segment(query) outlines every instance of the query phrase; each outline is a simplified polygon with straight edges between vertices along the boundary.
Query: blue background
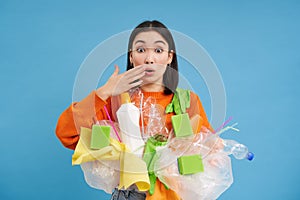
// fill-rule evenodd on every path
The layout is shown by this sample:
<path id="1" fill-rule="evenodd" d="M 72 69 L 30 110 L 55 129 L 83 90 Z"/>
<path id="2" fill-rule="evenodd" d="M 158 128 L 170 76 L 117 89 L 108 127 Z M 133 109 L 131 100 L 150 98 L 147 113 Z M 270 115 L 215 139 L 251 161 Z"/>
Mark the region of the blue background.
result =
<path id="1" fill-rule="evenodd" d="M 65 149 L 54 135 L 58 115 L 71 104 L 73 86 L 77 71 L 84 59 L 94 47 L 109 37 L 122 31 L 133 28 L 142 21 L 157 19 L 162 21 L 170 28 L 188 35 L 204 47 L 217 65 L 223 78 L 227 96 L 227 116 L 232 116 L 239 124 L 240 133 L 225 133 L 224 137 L 231 138 L 246 144 L 256 155 L 255 160 L 251 162 L 232 159 L 234 183 L 219 199 L 299 199 L 299 187 L 300 177 L 299 168 L 300 160 L 299 147 L 300 137 L 296 126 L 299 122 L 299 85 L 296 79 L 300 74 L 300 29 L 299 25 L 300 1 L 221 1 L 190 1 L 183 3 L 156 1 L 72 1 L 1 1 L 0 3 L 0 65 L 1 109 L 0 124 L 1 132 L 0 199 L 14 200 L 19 199 L 109 199 L 109 195 L 89 187 L 85 182 L 80 167 L 71 167 L 72 151 Z M 210 100 L 204 85 L 192 86 L 201 98 L 210 117 Z M 124 69 L 125 61 L 119 60 L 118 64 Z"/>

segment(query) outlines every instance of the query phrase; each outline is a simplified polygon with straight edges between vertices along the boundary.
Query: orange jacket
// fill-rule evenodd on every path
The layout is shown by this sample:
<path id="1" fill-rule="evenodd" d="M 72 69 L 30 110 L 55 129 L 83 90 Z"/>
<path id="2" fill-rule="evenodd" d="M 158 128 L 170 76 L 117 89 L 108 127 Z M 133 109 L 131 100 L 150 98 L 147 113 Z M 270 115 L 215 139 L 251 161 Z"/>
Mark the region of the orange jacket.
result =
<path id="1" fill-rule="evenodd" d="M 116 109 L 112 103 L 111 98 L 105 101 L 98 97 L 95 91 L 94 91 L 81 101 L 74 103 L 61 114 L 58 121 L 56 129 L 56 134 L 64 146 L 74 150 L 76 146 L 79 139 L 80 127 L 84 127 L 91 128 L 94 123 L 98 120 L 108 120 L 104 110 L 104 106 L 105 104 L 113 121 L 115 118 L 115 113 L 111 111 Z M 204 126 L 210 129 L 211 128 L 202 105 L 199 97 L 195 93 L 191 92 L 190 99 L 190 107 L 186 111 L 189 115 L 190 118 L 197 114 L 201 116 L 201 123 L 199 123 L 197 129 L 199 133 L 200 127 Z M 174 191 L 165 189 L 164 185 L 157 181 L 155 188 L 155 193 L 151 196 L 147 194 L 147 199 L 160 200 L 171 199 L 175 200 L 180 198 Z M 144 99 L 146 99 L 151 96 L 156 99 L 156 104 L 159 104 L 164 109 L 172 100 L 174 94 L 166 95 L 162 92 L 147 92 L 143 91 Z M 171 117 L 175 113 L 169 113 L 165 115 L 165 125 L 170 131 L 172 127 Z"/>

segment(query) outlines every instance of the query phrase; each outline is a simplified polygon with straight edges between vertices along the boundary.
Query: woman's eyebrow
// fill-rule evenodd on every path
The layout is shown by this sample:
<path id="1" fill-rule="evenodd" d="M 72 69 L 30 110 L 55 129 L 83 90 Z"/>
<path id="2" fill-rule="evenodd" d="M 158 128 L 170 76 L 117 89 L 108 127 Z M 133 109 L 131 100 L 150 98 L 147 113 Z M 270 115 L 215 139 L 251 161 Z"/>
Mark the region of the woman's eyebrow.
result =
<path id="1" fill-rule="evenodd" d="M 154 42 L 155 44 L 160 43 L 164 44 L 165 46 L 166 44 L 164 41 L 160 40 L 159 40 Z"/>
<path id="2" fill-rule="evenodd" d="M 136 44 L 140 42 L 143 43 L 144 43 L 146 42 L 142 40 L 138 40 L 134 43 Z"/>

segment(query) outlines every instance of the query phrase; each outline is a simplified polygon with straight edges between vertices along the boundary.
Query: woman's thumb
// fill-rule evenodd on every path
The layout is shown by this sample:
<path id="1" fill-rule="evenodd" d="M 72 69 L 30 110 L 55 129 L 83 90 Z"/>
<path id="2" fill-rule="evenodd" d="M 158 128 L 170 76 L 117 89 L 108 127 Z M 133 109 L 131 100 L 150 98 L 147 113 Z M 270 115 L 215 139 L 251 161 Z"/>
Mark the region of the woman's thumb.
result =
<path id="1" fill-rule="evenodd" d="M 115 65 L 115 70 L 113 74 L 114 75 L 118 75 L 119 71 L 119 66 L 117 65 Z"/>

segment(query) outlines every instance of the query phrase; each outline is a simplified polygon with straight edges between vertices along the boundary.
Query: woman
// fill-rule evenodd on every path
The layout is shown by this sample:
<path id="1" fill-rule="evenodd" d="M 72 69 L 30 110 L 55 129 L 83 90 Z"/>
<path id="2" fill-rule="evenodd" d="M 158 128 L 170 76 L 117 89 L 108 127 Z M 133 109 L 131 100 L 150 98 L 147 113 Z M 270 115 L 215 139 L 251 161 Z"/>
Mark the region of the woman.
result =
<path id="1" fill-rule="evenodd" d="M 115 97 L 125 92 L 130 92 L 132 100 L 137 106 L 140 102 L 139 98 L 142 94 L 143 99 L 153 98 L 158 106 L 165 110 L 172 102 L 178 83 L 178 68 L 175 44 L 172 35 L 165 25 L 157 21 L 145 21 L 139 25 L 133 30 L 129 39 L 127 59 L 127 70 L 124 74 L 119 74 L 119 67 L 115 66 L 115 71 L 104 85 L 89 94 L 86 98 L 79 102 L 73 104 L 66 110 L 61 115 L 58 121 L 56 132 L 57 136 L 65 147 L 75 149 L 79 136 L 80 127 L 92 127 L 96 120 L 101 120 L 108 119 L 104 111 L 104 106 L 106 106 L 114 120 L 116 119 L 115 115 L 116 107 L 112 102 Z M 181 199 L 174 191 L 166 189 L 157 179 L 155 186 L 155 191 L 153 195 L 143 193 L 139 191 L 133 186 L 129 189 L 125 191 L 115 190 L 111 199 L 149 199 Z M 197 128 L 198 133 L 201 126 L 210 128 L 206 115 L 199 98 L 195 93 L 190 92 L 190 102 L 185 111 L 186 111 L 191 119 L 198 115 Z M 163 123 L 167 134 L 172 129 L 171 116 L 176 114 L 174 109 L 169 109 L 168 113 L 163 111 L 162 115 Z M 147 121 L 143 118 L 140 122 L 145 128 L 147 125 Z"/>

